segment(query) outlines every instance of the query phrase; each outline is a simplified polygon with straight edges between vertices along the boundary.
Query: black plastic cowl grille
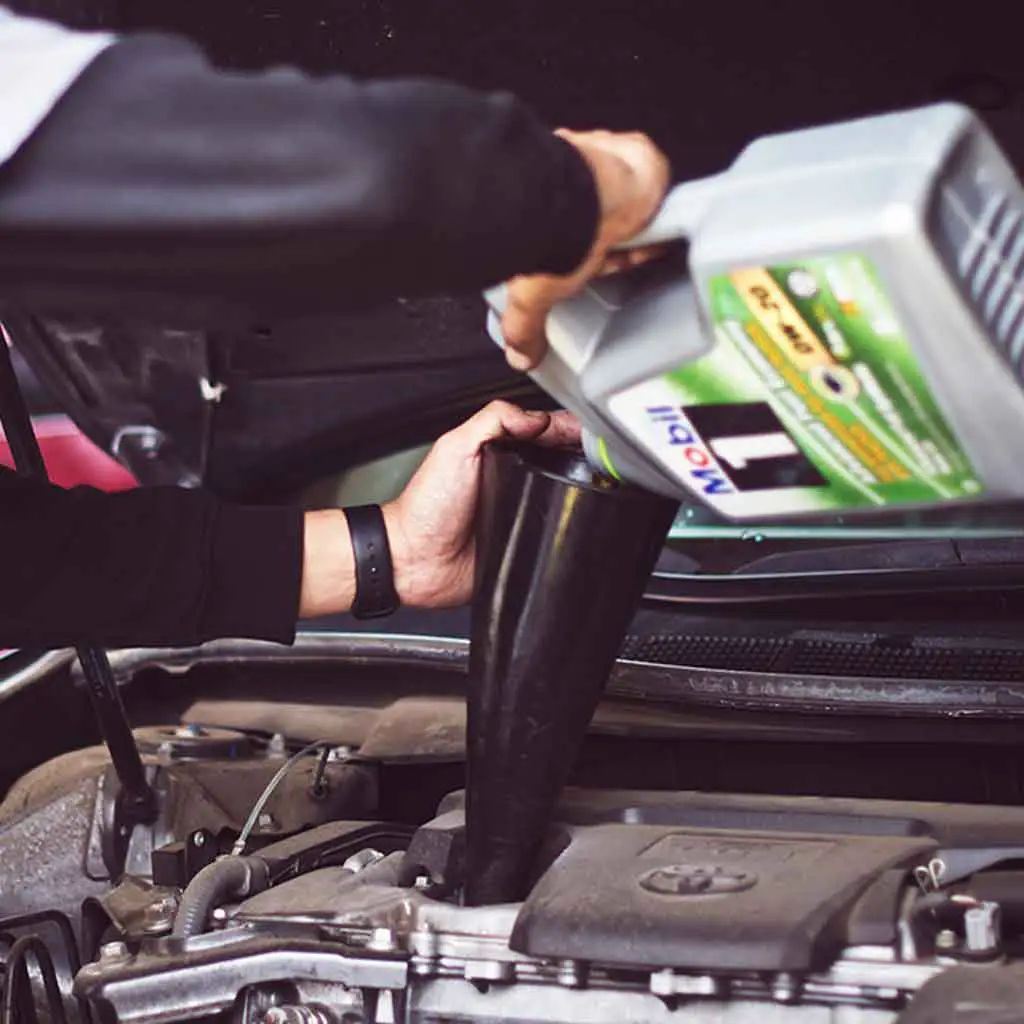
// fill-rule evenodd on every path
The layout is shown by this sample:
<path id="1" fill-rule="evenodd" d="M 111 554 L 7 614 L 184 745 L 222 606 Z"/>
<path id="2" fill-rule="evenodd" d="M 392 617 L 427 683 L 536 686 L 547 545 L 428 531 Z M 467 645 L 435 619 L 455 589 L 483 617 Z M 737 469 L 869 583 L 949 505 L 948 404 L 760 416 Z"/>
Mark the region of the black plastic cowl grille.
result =
<path id="1" fill-rule="evenodd" d="M 621 656 L 628 660 L 673 666 L 761 673 L 888 679 L 911 679 L 1024 683 L 1024 648 L 975 647 L 919 641 L 893 642 L 889 637 L 863 641 L 709 635 L 658 635 L 645 637 L 633 636 L 626 639 Z"/>

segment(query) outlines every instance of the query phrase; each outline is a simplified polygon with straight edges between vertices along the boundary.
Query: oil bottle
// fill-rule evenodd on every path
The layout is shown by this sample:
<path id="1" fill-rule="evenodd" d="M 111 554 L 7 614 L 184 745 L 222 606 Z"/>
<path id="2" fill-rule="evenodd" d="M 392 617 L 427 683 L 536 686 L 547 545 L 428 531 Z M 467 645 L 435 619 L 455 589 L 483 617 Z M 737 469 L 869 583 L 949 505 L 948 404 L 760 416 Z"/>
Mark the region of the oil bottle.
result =
<path id="1" fill-rule="evenodd" d="M 532 375 L 541 387 L 582 419 L 589 460 L 607 473 L 682 501 L 701 500 L 725 518 L 738 520 L 811 517 L 1024 496 L 1024 193 L 1013 169 L 981 121 L 965 106 L 939 105 L 763 137 L 747 147 L 730 169 L 712 178 L 676 186 L 651 227 L 631 244 L 680 241 L 682 250 L 660 266 L 599 280 L 553 310 L 548 322 L 549 353 Z M 491 335 L 499 342 L 503 289 L 489 293 Z"/>

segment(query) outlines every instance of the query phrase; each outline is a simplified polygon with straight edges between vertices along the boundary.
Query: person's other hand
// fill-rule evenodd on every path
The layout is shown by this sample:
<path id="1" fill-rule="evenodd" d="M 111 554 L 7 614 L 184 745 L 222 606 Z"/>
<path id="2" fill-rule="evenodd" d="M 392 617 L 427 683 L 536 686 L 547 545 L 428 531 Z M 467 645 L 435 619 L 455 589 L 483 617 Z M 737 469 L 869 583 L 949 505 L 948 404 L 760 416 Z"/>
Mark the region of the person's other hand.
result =
<path id="1" fill-rule="evenodd" d="M 600 205 L 600 218 L 594 243 L 586 258 L 572 274 L 566 277 L 539 275 L 517 277 L 508 283 L 508 303 L 501 320 L 508 363 L 516 370 L 530 370 L 540 362 L 546 349 L 545 322 L 553 304 L 578 292 L 592 278 L 646 262 L 661 250 L 657 248 L 611 252 L 614 248 L 634 237 L 652 220 L 665 197 L 670 179 L 669 160 L 650 138 L 640 133 L 617 133 L 598 131 L 578 133 L 562 129 L 557 134 L 576 148 L 588 163 L 594 176 Z"/>
<path id="2" fill-rule="evenodd" d="M 453 607 L 467 602 L 472 595 L 475 559 L 474 523 L 478 497 L 481 450 L 488 442 L 502 438 L 533 441 L 553 447 L 578 444 L 581 432 L 578 421 L 569 413 L 527 412 L 508 402 L 495 400 L 459 427 L 440 437 L 401 496 L 384 508 L 398 593 L 404 605 L 415 607 Z"/>

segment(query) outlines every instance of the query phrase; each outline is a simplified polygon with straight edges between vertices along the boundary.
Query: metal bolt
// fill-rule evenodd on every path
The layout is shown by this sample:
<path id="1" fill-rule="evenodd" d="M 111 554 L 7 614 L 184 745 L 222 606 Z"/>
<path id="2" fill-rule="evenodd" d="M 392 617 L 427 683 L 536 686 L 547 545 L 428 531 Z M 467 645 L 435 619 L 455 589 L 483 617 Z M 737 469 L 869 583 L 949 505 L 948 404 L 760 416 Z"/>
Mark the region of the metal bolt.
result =
<path id="1" fill-rule="evenodd" d="M 652 973 L 649 984 L 651 993 L 663 999 L 678 997 L 721 996 L 721 985 L 718 979 L 711 976 L 678 974 L 669 967 Z"/>
<path id="2" fill-rule="evenodd" d="M 374 928 L 370 939 L 366 948 L 380 952 L 391 952 L 395 950 L 397 945 L 395 933 L 392 929 L 384 927 Z"/>
<path id="3" fill-rule="evenodd" d="M 469 960 L 464 963 L 463 973 L 466 980 L 472 982 L 509 982 L 515 979 L 515 966 L 511 962 L 495 960 Z"/>
<path id="4" fill-rule="evenodd" d="M 796 979 L 788 973 L 781 973 L 776 976 L 772 985 L 772 997 L 775 1002 L 787 1004 L 795 1002 L 799 994 L 799 987 Z"/>
<path id="5" fill-rule="evenodd" d="M 423 922 L 411 937 L 411 945 L 414 951 L 420 956 L 427 959 L 433 959 L 438 956 L 439 948 L 439 939 L 435 929 L 429 922 Z"/>
<path id="6" fill-rule="evenodd" d="M 965 949 L 974 954 L 982 954 L 994 952 L 999 947 L 1001 928 L 1000 906 L 993 902 L 987 902 L 967 910 L 964 915 Z"/>
<path id="7" fill-rule="evenodd" d="M 268 756 L 274 758 L 282 758 L 287 756 L 287 744 L 285 736 L 281 733 L 277 733 L 272 735 L 269 741 L 267 749 Z"/>
<path id="8" fill-rule="evenodd" d="M 155 901 L 144 910 L 142 927 L 144 932 L 149 935 L 163 934 L 171 928 L 177 908 L 177 902 L 171 897 L 164 897 Z"/>
<path id="9" fill-rule="evenodd" d="M 258 817 L 257 823 L 260 830 L 270 830 L 276 828 L 276 822 L 273 816 L 267 812 L 263 812 Z"/>
<path id="10" fill-rule="evenodd" d="M 670 967 L 651 973 L 650 984 L 650 990 L 654 995 L 664 997 L 670 997 L 675 995 L 675 973 Z"/>
<path id="11" fill-rule="evenodd" d="M 559 985 L 569 988 L 578 988 L 582 986 L 583 981 L 583 977 L 580 965 L 577 961 L 569 959 L 559 962 L 556 981 Z"/>
<path id="12" fill-rule="evenodd" d="M 128 958 L 130 954 L 127 946 L 123 941 L 114 941 L 102 945 L 100 949 L 100 960 L 106 962 L 124 960 Z"/>
<path id="13" fill-rule="evenodd" d="M 943 929 L 936 934 L 935 941 L 935 946 L 936 950 L 946 952 L 954 950 L 958 944 L 958 938 L 955 932 L 949 929 Z"/>
<path id="14" fill-rule="evenodd" d="M 199 849 L 205 845 L 206 840 L 205 833 L 198 831 L 192 834 L 191 838 L 192 844 Z"/>
<path id="15" fill-rule="evenodd" d="M 337 763 L 346 761 L 351 758 L 353 752 L 353 748 L 349 746 L 338 746 L 330 749 L 328 756 L 328 763 Z"/>

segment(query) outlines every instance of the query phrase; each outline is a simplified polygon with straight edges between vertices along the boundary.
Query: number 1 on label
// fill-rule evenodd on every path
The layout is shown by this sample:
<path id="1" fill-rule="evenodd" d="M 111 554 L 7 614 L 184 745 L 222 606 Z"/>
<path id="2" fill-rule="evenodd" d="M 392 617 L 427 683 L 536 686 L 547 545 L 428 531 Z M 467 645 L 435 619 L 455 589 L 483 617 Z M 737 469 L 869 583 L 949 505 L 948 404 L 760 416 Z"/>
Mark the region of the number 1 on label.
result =
<path id="1" fill-rule="evenodd" d="M 734 470 L 742 471 L 752 462 L 763 459 L 786 457 L 798 454 L 799 450 L 789 436 L 781 431 L 771 433 L 749 434 L 709 440 L 709 446 L 717 458 L 724 462 Z"/>

